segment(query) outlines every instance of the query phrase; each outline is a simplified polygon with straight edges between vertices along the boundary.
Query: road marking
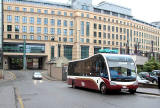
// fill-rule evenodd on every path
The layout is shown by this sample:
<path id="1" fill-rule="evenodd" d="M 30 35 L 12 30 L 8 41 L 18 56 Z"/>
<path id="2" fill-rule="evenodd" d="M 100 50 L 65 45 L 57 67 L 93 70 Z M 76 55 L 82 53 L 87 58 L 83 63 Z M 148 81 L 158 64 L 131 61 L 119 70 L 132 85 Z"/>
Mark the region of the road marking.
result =
<path id="1" fill-rule="evenodd" d="M 7 72 L 13 76 L 13 79 L 8 79 L 11 80 L 15 80 L 16 79 L 16 75 L 12 72 Z"/>
<path id="2" fill-rule="evenodd" d="M 17 88 L 15 86 L 15 91 L 17 99 L 20 105 L 20 108 L 24 108 L 24 105 L 21 97 L 19 93 Z"/>

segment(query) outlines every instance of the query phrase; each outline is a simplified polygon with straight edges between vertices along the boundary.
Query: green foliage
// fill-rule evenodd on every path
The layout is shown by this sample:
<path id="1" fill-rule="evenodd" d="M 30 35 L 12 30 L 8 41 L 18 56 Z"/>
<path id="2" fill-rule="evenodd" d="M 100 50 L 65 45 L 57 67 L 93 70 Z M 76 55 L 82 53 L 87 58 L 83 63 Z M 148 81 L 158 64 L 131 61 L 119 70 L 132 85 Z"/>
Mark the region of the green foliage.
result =
<path id="1" fill-rule="evenodd" d="M 144 64 L 143 69 L 144 71 L 149 72 L 153 71 L 154 70 L 159 70 L 160 68 L 160 63 L 153 58 L 155 57 L 152 57 L 149 61 Z"/>

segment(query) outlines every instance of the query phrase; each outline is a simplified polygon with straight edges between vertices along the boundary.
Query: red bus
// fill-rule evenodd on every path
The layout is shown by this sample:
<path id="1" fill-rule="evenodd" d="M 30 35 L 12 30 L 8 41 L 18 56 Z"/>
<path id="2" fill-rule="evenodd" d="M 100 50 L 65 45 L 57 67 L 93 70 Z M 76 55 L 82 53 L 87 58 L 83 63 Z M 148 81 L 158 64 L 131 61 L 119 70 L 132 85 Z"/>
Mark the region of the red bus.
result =
<path id="1" fill-rule="evenodd" d="M 107 90 L 126 91 L 127 91 L 133 94 L 135 93 L 137 88 L 138 88 L 137 73 L 136 65 L 135 64 L 131 56 L 127 55 L 111 54 L 104 53 L 100 53 L 98 54 L 97 54 L 88 58 L 74 61 L 69 62 L 68 71 L 67 81 L 69 85 L 72 85 L 72 87 L 80 87 L 92 89 L 101 91 L 102 94 L 105 94 Z"/>

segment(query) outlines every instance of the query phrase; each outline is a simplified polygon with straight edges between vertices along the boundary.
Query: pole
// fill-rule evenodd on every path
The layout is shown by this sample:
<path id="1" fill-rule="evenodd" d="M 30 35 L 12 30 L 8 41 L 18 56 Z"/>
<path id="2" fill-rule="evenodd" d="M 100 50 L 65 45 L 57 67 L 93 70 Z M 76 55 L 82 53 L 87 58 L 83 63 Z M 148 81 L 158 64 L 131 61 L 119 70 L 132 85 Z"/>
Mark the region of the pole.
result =
<path id="1" fill-rule="evenodd" d="M 80 29 L 79 31 L 79 57 L 81 60 L 81 50 L 80 47 L 81 49 L 80 44 Z"/>
<path id="2" fill-rule="evenodd" d="M 26 39 L 24 39 L 24 43 L 23 48 L 24 46 L 23 51 L 23 70 L 26 70 Z"/>

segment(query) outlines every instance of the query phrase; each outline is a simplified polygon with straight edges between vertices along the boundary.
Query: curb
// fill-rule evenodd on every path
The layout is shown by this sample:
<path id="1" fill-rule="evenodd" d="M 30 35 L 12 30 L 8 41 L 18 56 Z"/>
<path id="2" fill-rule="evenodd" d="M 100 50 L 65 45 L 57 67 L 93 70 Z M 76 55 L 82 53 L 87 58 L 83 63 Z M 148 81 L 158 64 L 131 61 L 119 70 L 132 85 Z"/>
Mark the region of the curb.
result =
<path id="1" fill-rule="evenodd" d="M 145 94 L 157 96 L 160 96 L 160 94 L 152 93 L 145 92 L 141 92 L 137 91 L 136 93 Z"/>

